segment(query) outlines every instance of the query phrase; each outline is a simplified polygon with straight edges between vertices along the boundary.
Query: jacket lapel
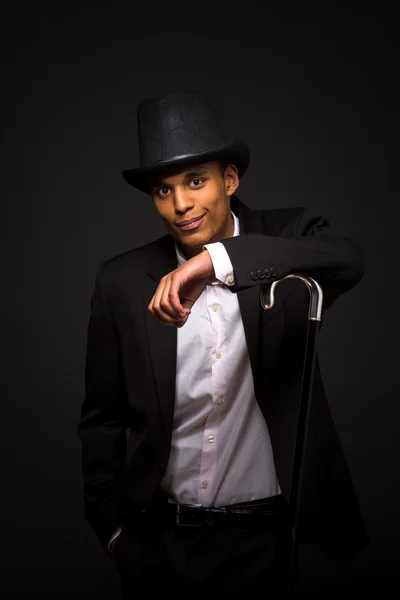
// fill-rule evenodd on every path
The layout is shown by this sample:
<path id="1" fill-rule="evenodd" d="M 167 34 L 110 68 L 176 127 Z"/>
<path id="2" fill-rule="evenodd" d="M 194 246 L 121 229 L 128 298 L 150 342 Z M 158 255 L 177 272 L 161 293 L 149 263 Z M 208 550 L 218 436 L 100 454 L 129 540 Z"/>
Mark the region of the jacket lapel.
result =
<path id="1" fill-rule="evenodd" d="M 260 354 L 259 347 L 260 313 L 262 309 L 260 302 L 260 294 L 261 288 L 258 284 L 237 293 L 250 360 L 254 379 L 256 376 L 258 367 L 260 363 L 259 358 Z M 256 216 L 254 212 L 248 208 L 239 200 L 237 196 L 233 195 L 231 201 L 231 207 L 234 212 L 239 217 L 240 235 L 247 235 L 253 233 L 264 233 L 260 221 Z"/>
<path id="2" fill-rule="evenodd" d="M 175 396 L 176 362 L 177 340 L 177 328 L 162 325 L 157 322 L 148 310 L 148 305 L 156 291 L 159 283 L 163 276 L 177 268 L 174 239 L 170 236 L 165 236 L 161 241 L 161 247 L 149 269 L 145 288 L 143 294 L 143 301 L 150 353 L 155 382 L 162 415 L 168 439 L 172 438 L 173 416 Z"/>

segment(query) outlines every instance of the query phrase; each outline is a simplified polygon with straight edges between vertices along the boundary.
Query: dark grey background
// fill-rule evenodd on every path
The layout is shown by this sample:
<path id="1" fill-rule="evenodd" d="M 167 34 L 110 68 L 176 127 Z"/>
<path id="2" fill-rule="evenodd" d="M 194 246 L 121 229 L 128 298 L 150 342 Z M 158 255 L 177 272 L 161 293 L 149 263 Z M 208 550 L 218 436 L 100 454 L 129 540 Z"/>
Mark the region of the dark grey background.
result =
<path id="1" fill-rule="evenodd" d="M 9 599 L 36 592 L 43 598 L 93 597 L 99 600 L 117 596 L 119 578 L 83 517 L 80 446 L 76 430 L 83 395 L 86 331 L 95 273 L 100 261 L 165 233 L 148 197 L 125 184 L 119 171 L 139 164 L 136 140 L 136 105 L 145 97 L 183 88 L 203 89 L 212 98 L 227 136 L 244 139 L 251 148 L 251 164 L 239 187 L 238 197 L 252 208 L 309 205 L 325 214 L 336 228 L 358 238 L 366 253 L 366 274 L 358 286 L 338 300 L 325 320 L 318 344 L 326 390 L 372 539 L 370 547 L 352 561 L 336 565 L 315 549 L 301 549 L 296 596 L 334 598 L 347 591 L 361 596 L 369 592 L 384 593 L 398 576 L 399 411 L 398 356 L 398 198 L 396 182 L 398 155 L 398 50 L 393 17 L 381 3 L 374 13 L 360 15 L 348 5 L 342 13 L 284 12 L 246 3 L 238 6 L 195 3 L 195 7 L 113 2 L 71 3 L 9 5 L 2 14 L 2 110 L 5 150 L 2 162 L 2 351 L 1 486 L 1 578 Z"/>

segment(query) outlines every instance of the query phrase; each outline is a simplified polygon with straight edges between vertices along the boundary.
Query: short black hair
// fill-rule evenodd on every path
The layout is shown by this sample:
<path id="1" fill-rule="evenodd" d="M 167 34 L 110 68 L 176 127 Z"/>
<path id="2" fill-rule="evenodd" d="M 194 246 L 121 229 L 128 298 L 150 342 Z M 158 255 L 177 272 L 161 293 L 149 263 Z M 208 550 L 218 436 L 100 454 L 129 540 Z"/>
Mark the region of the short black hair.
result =
<path id="1" fill-rule="evenodd" d="M 221 176 L 224 176 L 226 167 L 229 163 L 226 161 L 218 160 L 217 162 L 218 164 Z"/>

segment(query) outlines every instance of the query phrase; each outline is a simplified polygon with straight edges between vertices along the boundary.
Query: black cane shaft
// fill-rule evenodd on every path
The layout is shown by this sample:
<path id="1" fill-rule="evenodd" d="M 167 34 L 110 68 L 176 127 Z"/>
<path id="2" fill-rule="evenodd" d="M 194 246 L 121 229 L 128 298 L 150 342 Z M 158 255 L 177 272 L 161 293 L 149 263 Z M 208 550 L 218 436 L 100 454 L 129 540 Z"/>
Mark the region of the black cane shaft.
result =
<path id="1" fill-rule="evenodd" d="M 320 326 L 320 321 L 316 320 L 309 320 L 304 361 L 302 392 L 300 401 L 297 432 L 293 464 L 292 479 L 289 497 L 289 507 L 290 513 L 294 518 L 294 531 L 296 531 L 297 525 L 297 515 L 299 507 L 298 497 L 300 489 L 304 463 L 305 445 L 307 434 L 310 409 L 315 365 L 315 360 L 317 349 L 317 339 Z"/>
<path id="2" fill-rule="evenodd" d="M 301 486 L 303 468 L 311 402 L 315 363 L 318 341 L 318 335 L 321 321 L 309 319 L 308 326 L 304 363 L 302 387 L 302 391 L 300 401 L 297 432 L 293 465 L 291 486 L 289 494 L 289 512 L 291 520 L 291 531 L 288 533 L 290 537 L 288 541 L 289 548 L 288 567 L 288 574 L 286 582 L 286 593 L 285 597 L 289 600 L 293 584 L 298 553 L 297 536 L 297 526 L 300 502 L 299 501 L 299 493 Z"/>

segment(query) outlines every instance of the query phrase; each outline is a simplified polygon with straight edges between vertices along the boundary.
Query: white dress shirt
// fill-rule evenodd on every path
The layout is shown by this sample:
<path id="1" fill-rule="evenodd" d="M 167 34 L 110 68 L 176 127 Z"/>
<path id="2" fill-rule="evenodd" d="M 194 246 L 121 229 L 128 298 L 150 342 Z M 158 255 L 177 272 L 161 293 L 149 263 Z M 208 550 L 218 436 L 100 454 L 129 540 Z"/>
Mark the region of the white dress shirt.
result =
<path id="1" fill-rule="evenodd" d="M 280 493 L 268 428 L 255 396 L 253 378 L 237 295 L 228 290 L 234 282 L 232 263 L 222 243 L 212 243 L 204 246 L 209 252 L 214 268 L 216 279 L 208 284 L 193 306 L 186 324 L 177 330 L 177 353 L 176 390 L 171 452 L 167 468 L 160 485 L 173 501 L 183 504 L 197 504 L 205 506 L 219 506 L 269 497 Z M 186 260 L 176 243 L 177 263 L 181 266 Z M 239 235 L 239 221 L 232 211 L 234 222 L 234 237 Z"/>
<path id="2" fill-rule="evenodd" d="M 234 282 L 233 267 L 223 244 L 218 242 L 205 245 L 213 262 L 215 277 L 205 288 L 193 306 L 186 324 L 177 330 L 177 351 L 176 388 L 171 451 L 166 470 L 160 485 L 173 503 L 207 506 L 220 506 L 274 496 L 281 492 L 277 478 L 268 428 L 255 396 L 253 377 L 237 295 L 228 290 Z M 179 266 L 187 260 L 176 243 L 176 253 Z M 239 235 L 239 220 L 232 211 L 234 222 L 234 237 Z M 110 544 L 122 530 L 118 529 L 110 540 Z"/>

